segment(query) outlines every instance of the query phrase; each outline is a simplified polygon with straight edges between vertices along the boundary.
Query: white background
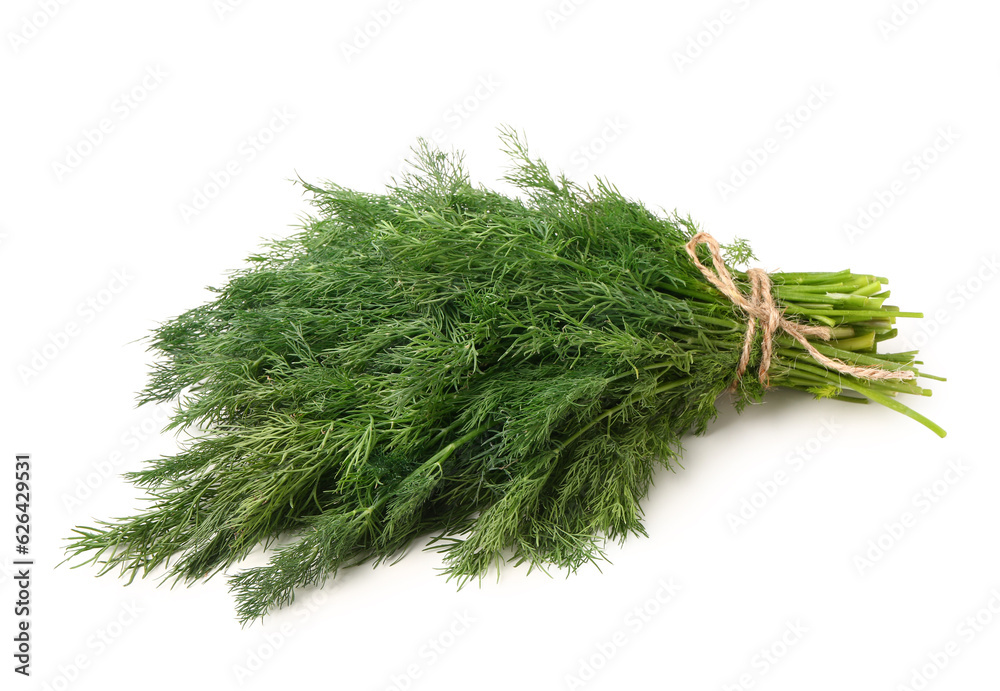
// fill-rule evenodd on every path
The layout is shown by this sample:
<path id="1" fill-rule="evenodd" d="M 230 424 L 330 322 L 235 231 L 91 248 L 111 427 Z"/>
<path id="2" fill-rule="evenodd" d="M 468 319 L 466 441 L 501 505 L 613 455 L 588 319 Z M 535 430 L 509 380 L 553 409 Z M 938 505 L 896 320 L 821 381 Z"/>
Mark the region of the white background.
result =
<path id="1" fill-rule="evenodd" d="M 4 332 L 1 501 L 0 686 L 5 689 L 211 688 L 430 689 L 620 689 L 995 689 L 1000 687 L 1000 560 L 995 388 L 998 107 L 1000 5 L 983 0 L 810 3 L 789 0 L 696 2 L 576 1 L 479 3 L 437 0 L 353 2 L 71 2 L 6 0 L 0 13 L 0 268 Z M 749 237 L 765 269 L 854 270 L 890 276 L 894 303 L 928 316 L 903 326 L 903 338 L 921 347 L 926 370 L 950 378 L 912 405 L 949 430 L 945 440 L 891 411 L 777 393 L 738 418 L 724 400 L 709 435 L 688 440 L 683 471 L 661 473 L 646 503 L 649 537 L 609 548 L 613 564 L 564 579 L 514 569 L 458 592 L 436 572 L 439 557 L 416 549 L 396 566 L 351 571 L 263 623 L 240 629 L 223 578 L 175 589 L 94 577 L 94 569 L 54 568 L 72 526 L 134 511 L 139 494 L 117 476 L 177 447 L 177 439 L 159 433 L 162 412 L 133 406 L 150 362 L 141 340 L 155 324 L 201 302 L 266 238 L 286 236 L 309 207 L 294 177 L 379 191 L 419 135 L 465 150 L 474 180 L 495 186 L 504 169 L 495 132 L 504 122 L 524 130 L 535 152 L 579 182 L 605 175 L 630 197 L 691 215 L 718 238 Z M 13 674 L 13 456 L 33 455 L 32 678 Z M 732 523 L 746 500 L 760 507 L 742 526 Z M 863 208 L 878 218 L 860 226 Z"/>

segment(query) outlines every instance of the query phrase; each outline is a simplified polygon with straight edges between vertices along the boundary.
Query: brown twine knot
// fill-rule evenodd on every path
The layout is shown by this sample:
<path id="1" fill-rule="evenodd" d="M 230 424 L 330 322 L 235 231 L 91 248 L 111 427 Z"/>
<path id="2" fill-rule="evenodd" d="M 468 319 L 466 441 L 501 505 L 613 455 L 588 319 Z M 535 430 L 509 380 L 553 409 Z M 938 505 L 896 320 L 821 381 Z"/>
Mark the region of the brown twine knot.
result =
<path id="1" fill-rule="evenodd" d="M 752 286 L 749 297 L 742 293 L 736 285 L 723 260 L 719 243 L 708 233 L 701 232 L 694 235 L 686 245 L 686 251 L 707 280 L 748 315 L 747 329 L 733 387 L 740 381 L 748 366 L 756 329 L 756 321 L 760 321 L 763 331 L 761 360 L 758 370 L 759 382 L 768 387 L 768 371 L 772 354 L 774 334 L 779 328 L 800 343 L 815 361 L 833 370 L 867 380 L 910 379 L 914 377 L 913 372 L 905 370 L 896 371 L 875 367 L 862 367 L 849 364 L 821 353 L 808 341 L 807 336 L 814 336 L 827 341 L 833 336 L 829 327 L 802 324 L 787 320 L 771 294 L 771 281 L 768 274 L 763 269 L 751 268 L 746 273 Z M 702 244 L 709 245 L 715 272 L 702 264 L 697 255 L 696 248 Z"/>

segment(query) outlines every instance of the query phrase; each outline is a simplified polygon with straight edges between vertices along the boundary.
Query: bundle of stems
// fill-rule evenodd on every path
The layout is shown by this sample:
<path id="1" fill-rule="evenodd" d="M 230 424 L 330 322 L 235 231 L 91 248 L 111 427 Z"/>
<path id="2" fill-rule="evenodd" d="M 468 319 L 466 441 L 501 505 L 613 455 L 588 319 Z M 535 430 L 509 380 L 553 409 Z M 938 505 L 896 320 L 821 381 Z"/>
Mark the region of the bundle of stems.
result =
<path id="1" fill-rule="evenodd" d="M 377 195 L 328 184 L 306 184 L 317 210 L 293 237 L 271 243 L 215 292 L 214 299 L 157 327 L 150 340 L 158 358 L 140 402 L 177 402 L 169 427 L 190 435 L 177 454 L 152 461 L 126 478 L 147 492 L 149 505 L 136 515 L 79 527 L 69 539 L 68 555 L 134 579 L 160 569 L 170 582 L 207 578 L 284 535 L 298 538 L 274 552 L 268 565 L 239 572 L 230 580 L 244 624 L 292 601 L 298 587 L 322 583 L 343 567 L 399 557 L 415 539 L 431 534 L 430 547 L 443 551 L 444 570 L 461 584 L 508 560 L 572 570 L 603 557 L 604 542 L 644 533 L 641 503 L 658 469 L 678 465 L 683 435 L 702 433 L 717 414 L 716 401 L 729 388 L 737 409 L 761 400 L 767 387 L 753 374 L 761 359 L 763 330 L 750 340 L 750 369 L 736 377 L 750 319 L 742 309 L 707 281 L 684 247 L 698 231 L 690 218 L 654 213 L 604 180 L 580 187 L 529 156 L 522 136 L 506 128 L 500 138 L 512 164 L 505 179 L 520 191 L 511 197 L 471 183 L 459 154 L 445 154 L 419 142 L 411 171 Z M 767 384 L 849 401 L 873 401 L 903 413 L 943 436 L 943 429 L 897 401 L 897 394 L 930 395 L 917 384 L 916 352 L 878 353 L 878 344 L 895 336 L 895 319 L 921 316 L 886 305 L 885 278 L 848 271 L 770 274 L 774 303 L 796 324 L 828 327 L 827 339 L 809 338 L 820 352 L 843 363 L 904 373 L 905 379 L 871 380 L 837 371 L 817 361 L 799 342 L 780 330 L 773 335 Z M 741 290 L 750 291 L 747 274 L 736 269 L 753 257 L 745 240 L 724 247 L 728 267 Z"/>

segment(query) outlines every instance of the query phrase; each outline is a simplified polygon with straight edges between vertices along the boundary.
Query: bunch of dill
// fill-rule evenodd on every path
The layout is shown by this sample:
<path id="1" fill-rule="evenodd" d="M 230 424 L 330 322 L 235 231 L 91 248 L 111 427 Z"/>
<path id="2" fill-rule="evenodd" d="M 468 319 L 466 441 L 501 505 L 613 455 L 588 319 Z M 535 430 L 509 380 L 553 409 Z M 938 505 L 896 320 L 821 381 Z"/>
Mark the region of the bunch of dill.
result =
<path id="1" fill-rule="evenodd" d="M 150 506 L 138 515 L 77 528 L 67 551 L 135 579 L 163 566 L 168 579 L 188 581 L 212 575 L 286 533 L 299 540 L 277 550 L 268 566 L 243 571 L 232 578 L 240 620 L 248 622 L 293 599 L 296 587 L 321 583 L 340 568 L 398 556 L 415 538 L 432 533 L 449 575 L 463 582 L 506 560 L 574 569 L 601 556 L 602 541 L 643 533 L 641 503 L 658 468 L 678 460 L 683 434 L 703 432 L 716 414 L 715 400 L 734 382 L 748 317 L 708 283 L 683 248 L 697 230 L 689 219 L 655 214 L 602 180 L 587 188 L 551 174 L 511 129 L 500 137 L 513 165 L 505 178 L 522 192 L 515 198 L 471 184 L 459 154 L 443 154 L 420 142 L 411 172 L 380 195 L 306 184 L 318 211 L 295 236 L 272 244 L 215 292 L 216 298 L 160 326 L 150 339 L 159 358 L 140 402 L 178 401 L 169 428 L 200 431 L 180 451 L 126 477 L 149 492 Z M 815 345 L 846 363 L 916 372 L 915 353 L 877 354 L 876 343 L 893 336 L 895 317 L 914 316 L 884 305 L 883 278 L 844 272 L 771 275 L 774 296 L 791 319 L 831 327 L 834 340 Z M 939 427 L 895 401 L 894 393 L 930 394 L 912 381 L 866 381 L 832 371 L 814 361 L 790 337 L 775 337 L 769 385 L 800 389 L 818 396 L 877 401 L 899 410 L 943 434 Z M 761 398 L 765 388 L 752 376 L 743 376 L 733 396 L 738 408 Z M 746 243 L 726 247 L 731 265 L 752 258 Z M 760 359 L 759 335 L 750 361 Z"/>

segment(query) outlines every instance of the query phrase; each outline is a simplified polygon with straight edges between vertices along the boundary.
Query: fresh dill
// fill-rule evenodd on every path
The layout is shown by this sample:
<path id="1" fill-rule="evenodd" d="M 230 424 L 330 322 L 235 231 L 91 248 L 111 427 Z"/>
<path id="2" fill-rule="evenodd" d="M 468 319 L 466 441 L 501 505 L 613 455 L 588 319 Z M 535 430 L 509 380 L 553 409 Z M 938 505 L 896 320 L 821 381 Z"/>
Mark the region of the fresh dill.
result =
<path id="1" fill-rule="evenodd" d="M 688 217 L 656 214 L 601 179 L 586 187 L 552 174 L 544 162 L 531 158 L 520 134 L 504 128 L 500 138 L 513 163 L 505 179 L 520 191 L 513 197 L 471 183 L 460 156 L 417 144 L 412 170 L 381 194 L 362 193 L 333 184 L 306 184 L 317 211 L 293 237 L 271 243 L 215 292 L 214 299 L 159 326 L 150 338 L 157 359 L 140 402 L 177 402 L 169 428 L 192 433 L 178 454 L 152 461 L 126 478 L 149 493 L 149 506 L 138 515 L 76 528 L 67 552 L 133 579 L 163 567 L 167 580 L 190 581 L 211 576 L 285 534 L 298 536 L 263 565 L 232 576 L 239 618 L 246 623 L 292 601 L 298 587 L 322 583 L 343 567 L 397 558 L 414 539 L 431 534 L 449 577 L 463 583 L 506 561 L 573 570 L 602 558 L 602 542 L 644 533 L 641 504 L 658 469 L 677 465 L 684 435 L 702 433 L 716 415 L 716 401 L 733 383 L 747 328 L 747 315 L 708 283 L 683 248 L 698 229 Z M 815 343 L 820 351 L 845 363 L 917 372 L 916 353 L 878 354 L 876 344 L 893 336 L 896 317 L 915 316 L 886 305 L 885 278 L 839 272 L 771 274 L 773 297 L 791 320 L 830 327 L 834 340 Z M 769 366 L 770 386 L 797 389 L 817 396 L 883 403 L 943 435 L 941 428 L 896 401 L 896 393 L 930 395 L 914 381 L 867 381 L 828 370 L 780 331 Z M 762 399 L 765 387 L 748 373 L 732 395 L 737 409 Z M 736 282 L 746 287 L 746 275 L 734 268 L 753 257 L 745 240 L 724 248 Z M 750 373 L 760 358 L 760 335 L 753 345 Z"/>

